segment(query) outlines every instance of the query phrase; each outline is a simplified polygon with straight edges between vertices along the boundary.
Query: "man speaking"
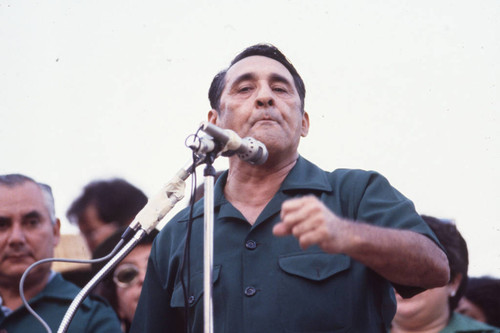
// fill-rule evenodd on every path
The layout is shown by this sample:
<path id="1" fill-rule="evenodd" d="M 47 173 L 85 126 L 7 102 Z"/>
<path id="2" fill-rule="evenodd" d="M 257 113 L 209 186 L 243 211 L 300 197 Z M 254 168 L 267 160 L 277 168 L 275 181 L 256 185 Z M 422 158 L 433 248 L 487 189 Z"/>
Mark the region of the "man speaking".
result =
<path id="1" fill-rule="evenodd" d="M 221 128 L 233 130 L 240 137 L 252 137 L 266 145 L 268 152 L 267 161 L 262 165 L 248 163 L 235 155 L 229 158 L 229 170 L 220 176 L 215 186 L 214 211 L 213 307 L 215 332 L 363 332 L 387 332 L 396 308 L 393 288 L 406 297 L 413 295 L 426 288 L 441 286 L 448 282 L 449 272 L 447 259 L 434 235 L 415 211 L 413 204 L 395 189 L 379 173 L 341 169 L 327 173 L 298 154 L 299 141 L 309 133 L 309 117 L 304 108 L 305 86 L 295 68 L 275 46 L 259 43 L 246 49 L 236 56 L 228 68 L 215 76 L 209 91 L 211 108 L 207 121 Z M 203 200 L 195 204 L 190 245 L 190 269 L 181 272 L 189 213 L 188 208 L 180 212 L 168 223 L 157 237 L 150 256 L 147 274 L 131 332 L 203 332 Z M 182 285 L 189 279 L 190 284 L 188 297 L 184 297 Z"/>

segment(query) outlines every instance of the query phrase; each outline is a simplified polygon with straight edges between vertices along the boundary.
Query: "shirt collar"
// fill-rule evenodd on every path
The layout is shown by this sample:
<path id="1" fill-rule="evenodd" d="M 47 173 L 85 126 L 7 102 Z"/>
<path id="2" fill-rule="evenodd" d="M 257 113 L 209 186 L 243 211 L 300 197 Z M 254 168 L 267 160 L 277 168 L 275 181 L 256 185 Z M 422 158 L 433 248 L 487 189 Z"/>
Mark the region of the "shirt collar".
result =
<path id="1" fill-rule="evenodd" d="M 327 177 L 327 173 L 314 164 L 310 162 L 301 156 L 299 156 L 296 163 L 283 182 L 278 192 L 291 193 L 305 191 L 332 192 L 333 190 Z M 227 169 L 218 179 L 214 187 L 214 211 L 221 209 L 222 205 L 226 209 L 230 209 L 223 215 L 233 215 L 239 213 L 231 206 L 226 205 L 228 202 L 224 195 L 223 191 L 228 175 Z M 202 199 L 195 204 L 193 212 L 193 218 L 201 217 L 204 213 L 204 200 Z M 185 212 L 184 216 L 177 221 L 184 222 L 189 218 L 189 207 Z"/>
<path id="2" fill-rule="evenodd" d="M 1 296 L 0 297 L 0 304 L 1 310 L 3 313 L 5 317 L 6 317 L 15 311 L 11 309 L 3 304 L 3 300 Z M 56 272 L 55 272 L 52 270 L 51 269 L 47 284 L 49 284 L 53 279 L 56 275 Z"/>

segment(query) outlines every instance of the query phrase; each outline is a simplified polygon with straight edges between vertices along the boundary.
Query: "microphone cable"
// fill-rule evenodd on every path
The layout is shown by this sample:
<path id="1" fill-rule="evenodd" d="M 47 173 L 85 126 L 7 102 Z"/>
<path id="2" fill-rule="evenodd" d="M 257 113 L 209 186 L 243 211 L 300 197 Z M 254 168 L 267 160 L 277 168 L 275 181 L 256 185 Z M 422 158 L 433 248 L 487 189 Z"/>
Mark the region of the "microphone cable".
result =
<path id="1" fill-rule="evenodd" d="M 190 247 L 193 219 L 193 215 L 197 182 L 197 177 L 196 172 L 192 172 L 191 195 L 189 205 L 189 218 L 187 222 L 187 227 L 184 247 L 183 258 L 180 269 L 180 277 L 184 300 L 185 333 L 191 333 L 191 327 L 189 323 L 189 299 L 191 270 L 190 255 Z M 192 155 L 193 164 L 192 165 L 193 171 L 197 165 L 200 158 L 193 150 Z M 198 133 L 201 129 L 200 127 L 197 132 L 193 136 L 193 141 L 199 139 Z M 187 270 L 186 282 L 184 278 L 184 273 Z"/>
<path id="2" fill-rule="evenodd" d="M 19 285 L 19 292 L 23 303 L 26 308 L 40 323 L 48 333 L 52 333 L 51 329 L 48 325 L 33 309 L 29 304 L 25 297 L 24 292 L 24 283 L 30 271 L 39 265 L 50 262 L 57 262 L 80 263 L 88 263 L 90 264 L 97 263 L 108 260 L 114 256 L 122 246 L 126 239 L 122 238 L 117 244 L 113 250 L 107 255 L 103 257 L 95 259 L 77 259 L 55 258 L 48 258 L 40 260 L 32 264 L 26 269 L 21 278 Z"/>

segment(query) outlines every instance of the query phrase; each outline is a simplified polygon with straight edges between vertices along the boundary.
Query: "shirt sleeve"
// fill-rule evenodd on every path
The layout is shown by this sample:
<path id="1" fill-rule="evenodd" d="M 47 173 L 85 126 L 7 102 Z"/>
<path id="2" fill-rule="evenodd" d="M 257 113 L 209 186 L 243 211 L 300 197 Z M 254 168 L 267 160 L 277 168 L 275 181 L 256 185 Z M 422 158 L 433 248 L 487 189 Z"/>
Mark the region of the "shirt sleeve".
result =
<path id="1" fill-rule="evenodd" d="M 435 243 L 445 252 L 434 233 L 416 211 L 414 204 L 407 198 L 392 186 L 386 178 L 376 172 L 367 172 L 356 175 L 357 181 L 354 182 L 353 201 L 357 203 L 352 209 L 355 220 L 361 221 L 382 227 L 413 231 L 429 238 Z M 405 286 L 393 283 L 394 287 L 402 297 L 411 297 L 425 290 L 424 288 Z"/>

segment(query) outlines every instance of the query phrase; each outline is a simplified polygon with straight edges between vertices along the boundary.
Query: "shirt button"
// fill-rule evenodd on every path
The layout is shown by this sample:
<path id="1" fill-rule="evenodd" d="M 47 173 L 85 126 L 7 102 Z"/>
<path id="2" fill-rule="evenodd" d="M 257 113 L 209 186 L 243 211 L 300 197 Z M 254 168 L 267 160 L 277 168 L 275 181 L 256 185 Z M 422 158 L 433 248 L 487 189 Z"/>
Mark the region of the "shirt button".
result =
<path id="1" fill-rule="evenodd" d="M 195 300 L 195 297 L 192 295 L 188 297 L 188 302 L 189 304 L 193 304 Z"/>
<path id="2" fill-rule="evenodd" d="M 256 242 L 252 240 L 247 240 L 249 241 L 246 241 L 245 247 L 250 250 L 254 250 L 257 246 L 257 243 Z"/>
<path id="3" fill-rule="evenodd" d="M 256 289 L 254 287 L 250 286 L 245 288 L 245 295 L 250 297 L 256 294 Z"/>

